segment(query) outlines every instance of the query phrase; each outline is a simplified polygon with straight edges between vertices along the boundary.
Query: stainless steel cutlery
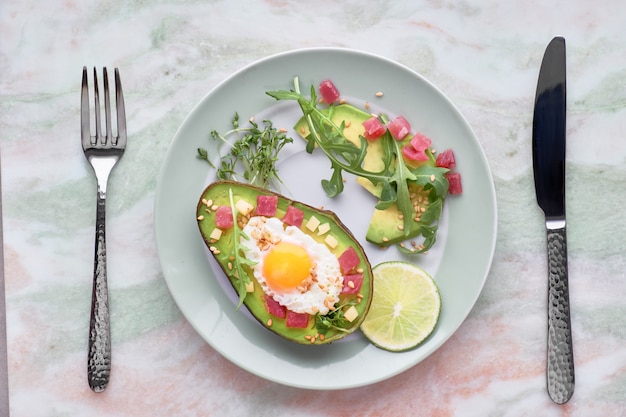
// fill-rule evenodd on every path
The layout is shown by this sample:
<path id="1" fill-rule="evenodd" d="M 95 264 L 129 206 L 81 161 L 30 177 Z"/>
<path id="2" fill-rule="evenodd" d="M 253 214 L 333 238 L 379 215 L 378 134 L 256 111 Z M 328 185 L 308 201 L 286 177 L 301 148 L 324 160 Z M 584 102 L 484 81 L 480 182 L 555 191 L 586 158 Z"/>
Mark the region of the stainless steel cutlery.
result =
<path id="1" fill-rule="evenodd" d="M 94 102 L 93 111 L 96 130 L 92 131 L 87 68 L 83 67 L 81 105 L 81 133 L 82 145 L 85 156 L 93 168 L 97 181 L 95 246 L 92 300 L 89 336 L 88 365 L 88 382 L 94 392 L 103 392 L 108 383 L 111 370 L 111 348 L 108 297 L 106 244 L 105 235 L 105 212 L 108 178 L 112 170 L 124 153 L 126 145 L 126 123 L 123 93 L 118 69 L 114 69 L 115 101 L 115 115 L 116 127 L 114 135 L 107 68 L 103 68 L 104 112 L 105 125 L 103 130 L 101 115 L 102 105 L 99 92 L 97 70 L 93 71 L 93 92 Z"/>

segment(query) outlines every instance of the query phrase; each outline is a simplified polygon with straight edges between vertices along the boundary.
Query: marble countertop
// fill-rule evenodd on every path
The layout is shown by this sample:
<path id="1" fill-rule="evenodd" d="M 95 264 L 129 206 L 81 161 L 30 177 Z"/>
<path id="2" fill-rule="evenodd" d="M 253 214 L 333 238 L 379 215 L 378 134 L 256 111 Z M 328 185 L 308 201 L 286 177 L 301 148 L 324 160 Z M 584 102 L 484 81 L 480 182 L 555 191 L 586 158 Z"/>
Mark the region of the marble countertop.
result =
<path id="1" fill-rule="evenodd" d="M 626 33 L 623 25 L 626 3 L 610 1 L 418 1 L 362 0 L 308 2 L 292 0 L 135 1 L 129 2 L 8 0 L 0 5 L 0 143 L 10 412 L 13 417 L 106 415 L 265 416 L 626 416 L 626 218 L 621 210 L 626 202 Z M 491 168 L 497 194 L 499 224 L 495 256 L 486 284 L 473 310 L 457 332 L 435 353 L 405 372 L 373 385 L 337 391 L 306 390 L 273 383 L 240 369 L 211 348 L 182 315 L 169 292 L 160 265 L 154 237 L 153 208 L 157 176 L 170 142 L 186 116 L 208 91 L 238 69 L 270 54 L 313 46 L 346 47 L 377 54 L 405 65 L 430 80 L 456 104 L 476 133 Z M 539 67 L 546 44 L 557 34 L 566 37 L 568 50 L 567 195 L 570 290 L 577 389 L 567 405 L 555 405 L 547 396 L 545 382 L 547 270 L 543 216 L 535 201 L 531 155 L 532 111 Z M 86 382 L 86 351 L 92 275 L 95 180 L 79 145 L 80 76 L 83 65 L 119 67 L 123 77 L 130 147 L 110 179 L 107 224 L 114 361 L 112 380 L 104 393 L 92 393 Z"/>

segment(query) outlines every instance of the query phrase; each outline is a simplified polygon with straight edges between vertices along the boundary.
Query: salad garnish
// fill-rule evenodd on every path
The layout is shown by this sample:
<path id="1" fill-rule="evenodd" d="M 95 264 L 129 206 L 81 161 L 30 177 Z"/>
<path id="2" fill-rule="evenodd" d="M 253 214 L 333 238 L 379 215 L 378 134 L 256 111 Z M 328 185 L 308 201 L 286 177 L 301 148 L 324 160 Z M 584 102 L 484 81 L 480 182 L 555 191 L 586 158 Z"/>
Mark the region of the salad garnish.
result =
<path id="1" fill-rule="evenodd" d="M 270 120 L 263 120 L 264 128 L 260 128 L 253 119 L 249 119 L 250 127 L 240 127 L 238 113 L 235 114 L 231 122 L 233 128 L 223 135 L 214 130 L 210 134 L 212 139 L 220 141 L 231 148 L 229 153 L 223 156 L 218 167 L 212 163 L 206 149 L 198 148 L 198 157 L 207 161 L 212 167 L 217 169 L 217 178 L 245 182 L 259 187 L 268 189 L 272 186 L 277 188 L 282 182 L 278 174 L 277 164 L 279 151 L 288 143 L 292 143 L 293 139 L 287 136 L 284 129 L 276 129 Z M 233 143 L 227 138 L 236 134 L 237 140 Z"/>
<path id="2" fill-rule="evenodd" d="M 300 93 L 299 77 L 294 77 L 294 90 L 267 91 L 267 94 L 277 100 L 292 100 L 298 103 L 308 124 L 310 133 L 306 138 L 307 142 L 306 149 L 310 154 L 317 147 L 329 158 L 333 172 L 330 178 L 322 181 L 322 186 L 328 197 L 333 197 L 343 192 L 343 171 L 368 179 L 375 185 L 381 184 L 382 188 L 376 208 L 382 211 L 395 203 L 403 216 L 404 230 L 407 235 L 414 220 L 414 207 L 411 201 L 409 188 L 411 184 L 423 187 L 429 194 L 430 203 L 427 210 L 420 218 L 420 233 L 424 240 L 419 250 L 401 245 L 397 245 L 400 251 L 407 254 L 427 252 L 435 243 L 438 226 L 443 207 L 443 201 L 448 193 L 449 183 L 445 175 L 450 169 L 425 164 L 415 168 L 406 164 L 402 156 L 400 142 L 394 139 L 388 130 L 381 136 L 384 168 L 378 172 L 373 172 L 363 168 L 363 160 L 367 151 L 367 140 L 361 136 L 359 148 L 344 136 L 345 122 L 338 125 L 332 119 L 334 103 L 324 108 L 319 107 L 315 86 L 311 86 L 309 99 Z M 388 117 L 381 113 L 379 117 L 382 124 L 388 123 Z M 434 162 L 436 157 L 428 150 L 428 157 Z"/>

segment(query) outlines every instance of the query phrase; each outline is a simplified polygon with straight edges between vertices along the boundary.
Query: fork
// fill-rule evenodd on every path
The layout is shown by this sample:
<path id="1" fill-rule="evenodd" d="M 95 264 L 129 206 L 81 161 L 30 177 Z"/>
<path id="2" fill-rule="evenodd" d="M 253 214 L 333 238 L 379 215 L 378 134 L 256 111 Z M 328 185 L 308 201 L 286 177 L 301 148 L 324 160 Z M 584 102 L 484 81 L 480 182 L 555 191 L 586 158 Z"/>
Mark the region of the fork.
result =
<path id="1" fill-rule="evenodd" d="M 97 182 L 97 200 L 94 267 L 87 368 L 89 386 L 95 393 L 104 391 L 109 381 L 111 370 L 111 349 L 106 258 L 105 223 L 105 212 L 107 185 L 110 172 L 123 155 L 126 145 L 126 127 L 125 108 L 119 72 L 115 67 L 115 89 L 117 136 L 113 136 L 111 110 L 107 69 L 103 68 L 104 103 L 105 119 L 105 133 L 101 127 L 101 109 L 96 68 L 94 68 L 94 99 L 95 135 L 91 134 L 87 68 L 83 66 L 81 97 L 81 135 L 83 151 L 96 176 Z"/>

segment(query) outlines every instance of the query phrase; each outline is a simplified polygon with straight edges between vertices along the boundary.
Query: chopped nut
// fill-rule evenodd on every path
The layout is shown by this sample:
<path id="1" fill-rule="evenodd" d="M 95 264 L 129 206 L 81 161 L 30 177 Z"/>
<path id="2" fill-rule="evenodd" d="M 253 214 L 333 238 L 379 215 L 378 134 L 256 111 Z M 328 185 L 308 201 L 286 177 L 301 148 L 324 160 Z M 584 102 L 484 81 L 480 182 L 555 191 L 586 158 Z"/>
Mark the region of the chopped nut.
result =
<path id="1" fill-rule="evenodd" d="M 200 221 L 204 220 L 204 216 L 203 215 L 199 215 L 197 218 L 198 221 Z"/>
<path id="2" fill-rule="evenodd" d="M 273 322 L 271 318 L 270 317 L 267 321 L 267 326 L 270 327 L 272 326 Z"/>
<path id="3" fill-rule="evenodd" d="M 375 94 L 377 97 L 381 97 L 383 96 L 383 92 L 380 91 Z"/>

